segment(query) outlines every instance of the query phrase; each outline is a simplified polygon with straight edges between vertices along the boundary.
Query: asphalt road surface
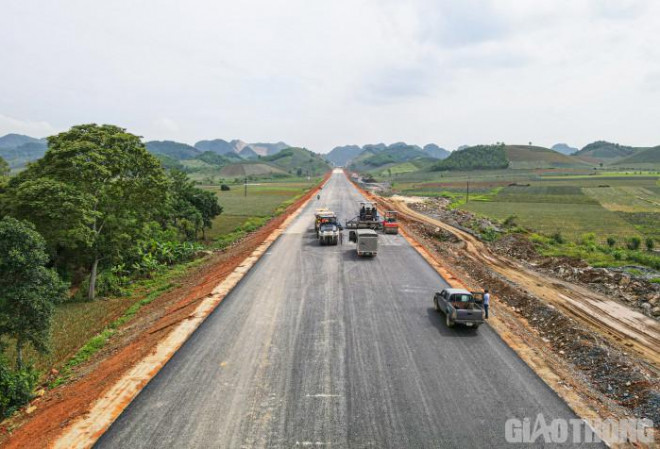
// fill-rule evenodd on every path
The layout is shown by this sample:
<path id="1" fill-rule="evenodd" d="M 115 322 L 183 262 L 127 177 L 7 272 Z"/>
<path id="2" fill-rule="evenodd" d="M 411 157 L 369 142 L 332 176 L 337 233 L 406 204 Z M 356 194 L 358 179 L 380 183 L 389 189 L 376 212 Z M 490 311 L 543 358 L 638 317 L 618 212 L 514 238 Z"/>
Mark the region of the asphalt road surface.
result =
<path id="1" fill-rule="evenodd" d="M 379 235 L 379 253 L 374 259 L 358 259 L 345 231 L 343 246 L 318 246 L 313 230 L 313 212 L 318 206 L 335 210 L 342 221 L 356 215 L 361 196 L 342 174 L 333 175 L 318 200 L 313 200 L 243 280 L 149 384 L 97 443 L 97 447 L 148 448 L 176 447 L 263 448 L 317 447 L 356 448 L 506 447 L 505 422 L 508 418 L 535 418 L 542 413 L 545 420 L 577 418 L 558 396 L 544 384 L 489 327 L 447 329 L 442 315 L 432 309 L 432 295 L 447 284 L 401 236 Z"/>

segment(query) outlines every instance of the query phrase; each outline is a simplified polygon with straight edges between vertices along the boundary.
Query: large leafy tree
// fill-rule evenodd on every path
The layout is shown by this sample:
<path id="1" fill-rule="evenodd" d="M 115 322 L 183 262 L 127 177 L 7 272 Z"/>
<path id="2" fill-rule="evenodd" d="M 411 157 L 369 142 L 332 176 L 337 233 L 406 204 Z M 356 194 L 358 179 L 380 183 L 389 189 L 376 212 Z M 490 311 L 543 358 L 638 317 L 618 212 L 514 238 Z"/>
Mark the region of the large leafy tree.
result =
<path id="1" fill-rule="evenodd" d="M 7 196 L 9 214 L 32 221 L 49 242 L 52 250 L 76 255 L 79 264 L 86 264 L 90 271 L 88 298 L 94 299 L 99 264 L 116 260 L 133 244 L 148 222 L 162 215 L 166 206 L 168 184 L 165 173 L 158 160 L 147 151 L 140 138 L 116 126 L 87 124 L 73 127 L 68 131 L 48 138 L 48 150 L 43 158 L 34 163 L 10 181 Z"/>
<path id="2" fill-rule="evenodd" d="M 177 170 L 173 170 L 169 173 L 170 183 L 170 209 L 169 216 L 174 226 L 183 234 L 188 238 L 196 238 L 197 234 L 201 231 L 204 237 L 204 230 L 211 227 L 213 218 L 221 214 L 222 208 L 218 203 L 217 196 L 212 192 L 203 190 L 196 187 L 193 182 L 189 180 L 186 174 Z"/>
<path id="3" fill-rule="evenodd" d="M 52 317 L 55 303 L 65 300 L 67 288 L 54 270 L 44 267 L 49 259 L 46 250 L 46 244 L 42 236 L 38 234 L 30 223 L 22 222 L 10 217 L 5 217 L 0 222 L 0 335 L 12 338 L 16 341 L 17 368 L 21 370 L 23 363 L 22 355 L 25 344 L 30 344 L 39 352 L 48 352 Z"/>

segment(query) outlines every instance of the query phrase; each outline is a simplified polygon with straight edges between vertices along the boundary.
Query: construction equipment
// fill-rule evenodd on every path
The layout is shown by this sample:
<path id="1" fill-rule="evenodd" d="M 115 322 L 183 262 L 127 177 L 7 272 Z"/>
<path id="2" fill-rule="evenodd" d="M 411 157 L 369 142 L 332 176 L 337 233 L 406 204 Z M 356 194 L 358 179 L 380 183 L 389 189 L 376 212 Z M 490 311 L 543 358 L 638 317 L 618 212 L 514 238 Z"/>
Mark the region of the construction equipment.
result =
<path id="1" fill-rule="evenodd" d="M 359 203 L 360 205 L 359 214 L 355 218 L 346 221 L 345 229 L 369 229 L 378 230 L 382 228 L 382 223 L 380 220 L 375 203 L 363 201 Z"/>
<path id="2" fill-rule="evenodd" d="M 320 225 L 326 223 L 331 223 L 336 224 L 338 223 L 337 218 L 335 213 L 326 208 L 320 208 L 315 210 L 315 231 L 318 237 Z"/>
<path id="3" fill-rule="evenodd" d="M 378 235 L 375 230 L 369 229 L 358 229 L 356 230 L 349 231 L 349 241 L 356 243 L 357 256 L 376 256 L 378 248 Z"/>
<path id="4" fill-rule="evenodd" d="M 383 232 L 386 234 L 398 234 L 399 227 L 396 216 L 397 215 L 396 211 L 389 210 L 385 212 L 382 226 L 383 226 Z"/>

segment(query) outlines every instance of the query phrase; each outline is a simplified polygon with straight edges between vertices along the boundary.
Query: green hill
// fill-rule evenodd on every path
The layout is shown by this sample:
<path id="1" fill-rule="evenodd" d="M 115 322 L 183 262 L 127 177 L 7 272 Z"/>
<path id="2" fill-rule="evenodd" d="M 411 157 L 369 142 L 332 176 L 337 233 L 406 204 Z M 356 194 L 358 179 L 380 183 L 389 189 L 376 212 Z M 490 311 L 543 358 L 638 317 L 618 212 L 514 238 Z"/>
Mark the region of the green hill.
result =
<path id="1" fill-rule="evenodd" d="M 447 158 L 438 162 L 430 168 L 435 171 L 454 170 L 500 169 L 509 168 L 509 162 L 504 145 L 478 145 L 459 150 L 453 151 Z"/>
<path id="2" fill-rule="evenodd" d="M 269 163 L 280 168 L 291 175 L 302 176 L 319 176 L 330 170 L 330 166 L 326 160 L 320 155 L 303 148 L 294 148 L 296 147 L 283 150 L 276 154 L 271 156 L 261 157 L 260 161 Z"/>
<path id="3" fill-rule="evenodd" d="M 586 162 L 544 147 L 521 145 L 506 145 L 505 150 L 506 156 L 509 161 L 509 168 L 516 169 L 558 168 L 585 168 L 589 166 Z"/>
<path id="4" fill-rule="evenodd" d="M 17 134 L 8 134 L 0 138 L 0 155 L 9 165 L 13 169 L 22 168 L 28 163 L 34 161 L 43 157 L 47 149 L 47 141 L 44 139 L 39 139 L 28 136 Z"/>
<path id="5" fill-rule="evenodd" d="M 148 151 L 156 155 L 160 154 L 168 156 L 176 160 L 194 159 L 195 158 L 202 154 L 202 152 L 196 148 L 186 144 L 172 141 L 150 141 L 145 144 Z"/>
<path id="6" fill-rule="evenodd" d="M 660 145 L 655 147 L 649 148 L 638 151 L 627 157 L 617 161 L 611 165 L 624 168 L 658 168 L 660 165 Z"/>
<path id="7" fill-rule="evenodd" d="M 586 162 L 594 164 L 605 163 L 612 163 L 632 155 L 638 151 L 646 149 L 647 148 L 631 147 L 605 141 L 597 141 L 587 145 L 573 155 L 577 158 Z"/>
<path id="8" fill-rule="evenodd" d="M 394 144 L 382 150 L 378 150 L 374 148 L 369 148 L 364 151 L 350 163 L 349 167 L 354 170 L 359 171 L 367 171 L 379 168 L 385 168 L 387 166 L 422 158 L 428 158 L 429 154 L 416 146 L 401 144 Z"/>

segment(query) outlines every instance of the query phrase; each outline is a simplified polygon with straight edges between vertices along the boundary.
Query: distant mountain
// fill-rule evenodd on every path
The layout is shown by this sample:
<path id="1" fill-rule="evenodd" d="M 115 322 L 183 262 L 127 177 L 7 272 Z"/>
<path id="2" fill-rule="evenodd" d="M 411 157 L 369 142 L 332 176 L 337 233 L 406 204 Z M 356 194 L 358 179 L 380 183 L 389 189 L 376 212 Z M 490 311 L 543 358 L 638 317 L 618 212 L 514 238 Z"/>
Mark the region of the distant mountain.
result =
<path id="1" fill-rule="evenodd" d="M 346 146 L 339 146 L 332 149 L 325 157 L 328 161 L 332 162 L 335 166 L 346 166 L 351 160 L 359 155 L 363 150 L 360 146 L 354 145 L 348 145 Z"/>
<path id="2" fill-rule="evenodd" d="M 271 143 L 254 143 L 250 144 L 238 139 L 233 140 L 229 142 L 222 139 L 215 139 L 213 140 L 203 140 L 198 142 L 193 146 L 202 151 L 211 151 L 220 154 L 233 153 L 240 154 L 244 149 L 248 148 L 258 156 L 266 156 L 276 154 L 282 150 L 290 147 L 289 145 L 283 142 Z M 252 152 L 246 152 L 248 157 L 252 157 Z"/>
<path id="3" fill-rule="evenodd" d="M 296 148 L 294 147 L 285 149 L 274 155 L 261 157 L 260 162 L 265 162 L 278 167 L 290 174 L 296 176 L 318 176 L 327 172 L 331 167 L 324 158 L 318 154 L 303 148 Z"/>
<path id="4" fill-rule="evenodd" d="M 47 143 L 46 139 L 40 139 L 24 135 L 16 134 L 8 134 L 0 138 L 0 157 L 6 160 L 12 169 L 24 167 L 28 163 L 43 157 L 47 149 Z"/>
<path id="5" fill-rule="evenodd" d="M 199 149 L 183 143 L 172 141 L 150 141 L 145 143 L 147 150 L 153 154 L 160 154 L 168 156 L 173 159 L 178 160 L 182 160 L 195 159 L 203 153 Z"/>
<path id="6" fill-rule="evenodd" d="M 656 166 L 660 165 L 660 145 L 655 147 L 649 148 L 637 151 L 629 156 L 615 162 L 613 165 L 624 167 L 633 168 L 639 167 L 641 164 L 646 165 L 652 165 Z"/>
<path id="7" fill-rule="evenodd" d="M 257 159 L 260 155 L 256 152 L 255 151 L 252 146 L 246 146 L 238 153 L 240 157 L 244 158 L 245 159 Z"/>
<path id="8" fill-rule="evenodd" d="M 574 154 L 574 156 L 584 161 L 595 164 L 600 163 L 612 163 L 629 156 L 639 151 L 647 149 L 644 147 L 631 147 L 605 141 L 597 141 L 587 145 Z"/>
<path id="9" fill-rule="evenodd" d="M 463 150 L 471 147 L 468 145 L 462 145 L 456 148 L 457 151 Z"/>
<path id="10" fill-rule="evenodd" d="M 377 150 L 373 148 L 368 148 L 350 162 L 349 166 L 354 170 L 359 171 L 368 171 L 376 168 L 385 167 L 389 164 L 394 164 L 424 158 L 429 158 L 429 154 L 416 145 L 409 145 L 401 142 L 393 144 L 382 150 Z"/>
<path id="11" fill-rule="evenodd" d="M 219 154 L 223 154 L 233 152 L 238 153 L 235 146 L 231 143 L 226 141 L 222 139 L 217 139 L 213 140 L 203 140 L 195 143 L 194 147 L 202 152 L 209 151 Z"/>
<path id="12" fill-rule="evenodd" d="M 10 133 L 4 136 L 0 137 L 0 148 L 9 149 L 18 148 L 18 147 L 27 143 L 45 143 L 47 139 L 41 139 L 19 134 Z"/>
<path id="13" fill-rule="evenodd" d="M 252 150 L 258 155 L 263 156 L 273 155 L 291 146 L 283 142 L 278 142 L 276 143 L 251 143 L 247 145 Z"/>
<path id="14" fill-rule="evenodd" d="M 565 143 L 557 143 L 551 147 L 551 149 L 558 152 L 566 155 L 570 155 L 577 152 L 578 148 L 571 147 L 569 146 Z"/>
<path id="15" fill-rule="evenodd" d="M 389 147 L 385 144 L 383 143 L 379 143 L 377 144 L 368 144 L 363 146 L 362 149 L 365 150 L 370 150 L 379 151 L 387 149 Z"/>
<path id="16" fill-rule="evenodd" d="M 450 152 L 447 150 L 438 146 L 438 145 L 432 143 L 424 146 L 422 150 L 430 155 L 428 156 L 439 159 L 444 159 L 450 155 Z"/>

